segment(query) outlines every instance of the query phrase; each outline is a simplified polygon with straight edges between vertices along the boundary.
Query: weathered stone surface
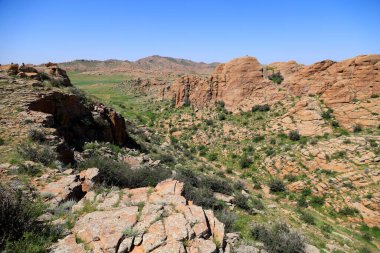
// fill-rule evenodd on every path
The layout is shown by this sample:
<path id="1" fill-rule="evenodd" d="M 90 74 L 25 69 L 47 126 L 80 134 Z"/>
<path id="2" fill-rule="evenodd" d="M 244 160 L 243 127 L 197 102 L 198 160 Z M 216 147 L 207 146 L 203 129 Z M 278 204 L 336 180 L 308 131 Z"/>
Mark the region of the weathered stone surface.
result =
<path id="1" fill-rule="evenodd" d="M 55 244 L 50 251 L 52 253 L 85 253 L 86 251 L 83 244 L 77 244 L 76 241 L 75 235 L 72 234 L 60 240 Z"/>
<path id="2" fill-rule="evenodd" d="M 97 211 L 87 214 L 76 222 L 73 232 L 86 243 L 89 244 L 95 248 L 101 249 L 105 252 L 114 252 L 119 240 L 122 236 L 124 230 L 128 227 L 132 227 L 136 222 L 138 210 L 138 206 L 132 206 L 130 207 L 124 207 L 120 209 L 116 210 L 108 211 Z"/>
<path id="3" fill-rule="evenodd" d="M 125 252 L 142 253 L 153 252 L 158 253 L 169 252 L 182 253 L 186 252 L 183 241 L 187 241 L 188 248 L 187 252 L 211 253 L 216 251 L 215 241 L 221 248 L 225 245 L 224 238 L 224 224 L 218 221 L 211 210 L 204 211 L 201 207 L 194 205 L 187 205 L 186 200 L 182 201 L 183 196 L 179 196 L 182 191 L 183 183 L 169 179 L 160 183 L 154 188 L 145 188 L 113 190 L 107 193 L 96 195 L 91 191 L 74 207 L 77 211 L 88 200 L 95 211 L 78 218 L 72 231 L 74 235 L 83 241 L 96 252 L 114 252 L 117 248 L 119 253 Z M 53 246 L 58 250 L 65 250 L 65 246 L 60 243 Z M 83 174 L 90 178 L 95 169 L 91 169 Z M 76 175 L 67 175 L 67 177 Z"/>

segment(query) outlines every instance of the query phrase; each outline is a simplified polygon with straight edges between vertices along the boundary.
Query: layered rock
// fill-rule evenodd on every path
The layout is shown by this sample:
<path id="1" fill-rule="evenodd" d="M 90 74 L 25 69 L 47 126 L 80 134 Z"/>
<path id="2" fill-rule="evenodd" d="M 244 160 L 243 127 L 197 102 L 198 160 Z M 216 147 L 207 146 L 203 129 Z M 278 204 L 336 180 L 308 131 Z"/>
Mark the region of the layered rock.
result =
<path id="1" fill-rule="evenodd" d="M 95 252 L 130 252 L 134 253 L 145 252 L 163 253 L 172 252 L 199 252 L 210 253 L 217 252 L 218 248 L 224 248 L 224 226 L 214 215 L 212 211 L 203 209 L 197 205 L 188 204 L 185 198 L 181 195 L 183 188 L 183 183 L 173 180 L 167 180 L 160 183 L 154 188 L 123 189 L 118 192 L 113 192 L 96 196 L 90 193 L 86 195 L 93 196 L 86 199 L 98 210 L 78 218 L 71 234 L 53 246 L 52 252 L 85 252 L 84 248 L 91 249 Z M 71 238 L 80 238 L 77 242 Z"/>

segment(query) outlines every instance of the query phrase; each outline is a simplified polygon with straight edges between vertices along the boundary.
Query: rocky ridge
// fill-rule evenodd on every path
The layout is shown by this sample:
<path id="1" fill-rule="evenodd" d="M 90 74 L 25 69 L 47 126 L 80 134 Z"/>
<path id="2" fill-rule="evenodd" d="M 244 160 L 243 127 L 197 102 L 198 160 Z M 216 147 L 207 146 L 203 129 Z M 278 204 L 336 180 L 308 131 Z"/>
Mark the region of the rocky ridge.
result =
<path id="1" fill-rule="evenodd" d="M 226 109 L 233 112 L 246 111 L 250 110 L 254 105 L 273 104 L 281 102 L 286 104 L 296 96 L 311 97 L 315 96 L 320 98 L 315 107 L 321 107 L 326 106 L 332 109 L 334 117 L 344 127 L 351 130 L 357 123 L 365 127 L 379 126 L 379 111 L 380 77 L 380 55 L 365 55 L 338 62 L 328 60 L 316 63 L 309 66 L 303 66 L 292 61 L 285 63 L 274 63 L 264 67 L 253 57 L 242 57 L 218 66 L 210 77 L 206 78 L 192 75 L 184 76 L 175 81 L 171 86 L 169 92 L 164 93 L 164 98 L 173 99 L 177 107 L 186 104 L 191 104 L 199 108 L 214 106 L 216 102 L 223 101 Z M 271 73 L 279 73 L 283 74 L 285 78 L 281 84 L 276 84 L 268 79 Z M 318 118 L 317 114 L 321 115 L 319 108 L 313 114 Z M 306 114 L 311 110 L 307 109 L 299 113 Z M 321 129 L 323 133 L 329 131 L 325 126 L 325 130 Z M 319 132 L 315 130 L 313 134 Z"/>

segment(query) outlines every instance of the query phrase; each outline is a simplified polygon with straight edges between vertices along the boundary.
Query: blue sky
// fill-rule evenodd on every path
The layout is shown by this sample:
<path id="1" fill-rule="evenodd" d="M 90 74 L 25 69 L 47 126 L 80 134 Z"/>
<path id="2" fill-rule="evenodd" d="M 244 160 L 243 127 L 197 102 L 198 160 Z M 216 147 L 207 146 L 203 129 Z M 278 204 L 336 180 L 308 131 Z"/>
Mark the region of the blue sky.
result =
<path id="1" fill-rule="evenodd" d="M 59 62 L 77 59 L 113 59 L 134 60 L 151 55 L 170 56 L 208 62 L 223 62 L 246 55 L 255 56 L 262 63 L 293 60 L 307 64 L 326 59 L 340 60 L 363 54 L 380 53 L 380 0 L 318 0 L 312 1 L 282 0 L 261 1 L 225 0 L 195 0 L 191 1 L 177 0 L 137 0 L 133 1 L 63 0 L 58 1 L 48 0 L 0 0 L 0 63 L 18 62 L 39 63 L 50 61 Z"/>

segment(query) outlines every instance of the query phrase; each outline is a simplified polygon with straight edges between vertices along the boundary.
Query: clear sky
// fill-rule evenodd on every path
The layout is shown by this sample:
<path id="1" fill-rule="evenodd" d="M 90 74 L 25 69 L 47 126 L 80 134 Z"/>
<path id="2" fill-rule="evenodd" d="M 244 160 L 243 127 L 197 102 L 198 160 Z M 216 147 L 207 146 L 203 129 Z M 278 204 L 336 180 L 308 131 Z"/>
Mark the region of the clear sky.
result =
<path id="1" fill-rule="evenodd" d="M 380 0 L 272 0 L 268 1 L 240 0 L 139 0 L 129 1 L 103 0 L 0 0 L 0 63 L 18 62 L 33 63 L 41 63 L 49 61 L 59 62 L 77 59 L 96 59 L 100 60 L 111 59 L 133 60 L 152 55 L 169 56 L 207 62 L 224 62 L 237 57 L 248 55 L 257 57 L 261 63 L 294 60 L 298 62 L 308 64 L 325 59 L 340 60 L 363 54 L 380 54 Z"/>

